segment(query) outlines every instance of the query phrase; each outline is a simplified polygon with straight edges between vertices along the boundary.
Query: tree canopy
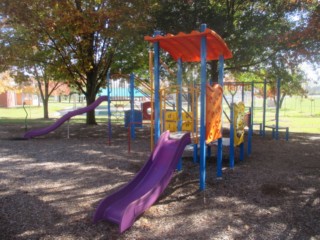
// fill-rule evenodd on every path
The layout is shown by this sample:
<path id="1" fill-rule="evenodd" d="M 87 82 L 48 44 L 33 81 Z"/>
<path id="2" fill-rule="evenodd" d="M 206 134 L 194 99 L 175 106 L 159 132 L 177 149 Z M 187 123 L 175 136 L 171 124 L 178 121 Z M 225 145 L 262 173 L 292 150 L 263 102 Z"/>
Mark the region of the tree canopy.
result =
<path id="1" fill-rule="evenodd" d="M 36 0 L 0 0 L 0 22 L 1 26 L 0 51 L 0 68 L 25 68 L 37 70 L 42 69 L 40 77 L 50 76 L 48 79 L 64 81 L 84 94 L 89 105 L 95 100 L 96 95 L 105 84 L 106 75 L 110 68 L 115 72 L 125 73 L 146 71 L 148 62 L 147 43 L 143 41 L 143 36 L 151 34 L 155 28 L 165 33 L 189 32 L 198 29 L 201 23 L 206 23 L 208 27 L 214 29 L 227 43 L 234 57 L 226 62 L 226 70 L 239 77 L 243 74 L 252 73 L 257 78 L 283 78 L 287 83 L 301 84 L 305 77 L 299 65 L 307 61 L 319 67 L 319 45 L 320 39 L 319 16 L 320 8 L 317 0 L 253 0 L 184 0 L 180 1 L 170 0 L 130 0 L 126 1 L 112 0 L 50 0 L 46 1 Z M 211 79 L 217 79 L 217 62 L 210 62 Z M 87 124 L 95 123 L 94 111 L 87 114 Z M 293 90 L 288 85 L 287 89 Z"/>
<path id="2" fill-rule="evenodd" d="M 125 62 L 132 63 L 132 61 L 126 60 L 127 56 L 121 54 L 121 48 L 132 46 L 134 50 L 134 41 L 138 35 L 143 36 L 143 31 L 147 25 L 146 19 L 148 15 L 148 1 L 144 1 L 90 0 L 68 0 L 64 1 L 52 0 L 47 1 L 33 0 L 23 0 L 19 1 L 1 0 L 1 18 L 2 26 L 1 30 L 5 37 L 1 40 L 2 50 L 8 54 L 3 62 L 10 62 L 14 65 L 25 58 L 30 59 L 25 50 L 35 48 L 41 52 L 46 51 L 53 54 L 46 55 L 56 73 L 64 73 L 69 84 L 75 87 L 86 96 L 87 104 L 92 104 L 100 88 L 104 85 L 107 72 L 113 63 L 122 62 L 127 69 L 129 69 Z M 87 124 L 95 123 L 94 111 L 87 113 Z M 43 58 L 39 59 L 32 58 L 34 63 L 42 62 Z"/>
<path id="3" fill-rule="evenodd" d="M 230 72 L 238 75 L 249 72 L 253 73 L 261 79 L 268 77 L 284 78 L 288 82 L 292 81 L 303 80 L 303 73 L 300 68 L 300 64 L 306 61 L 317 66 L 319 65 L 319 44 L 320 40 L 319 27 L 319 4 L 315 1 L 252 1 L 248 0 L 243 1 L 227 0 L 222 1 L 204 0 L 191 0 L 181 1 L 166 0 L 159 1 L 155 10 L 155 28 L 159 29 L 165 33 L 176 33 L 180 31 L 189 32 L 194 29 L 198 29 L 201 23 L 207 23 L 208 27 L 216 31 L 227 43 L 233 54 L 233 58 L 227 61 L 227 65 L 226 69 Z M 217 66 L 216 62 L 211 62 L 211 78 L 217 79 Z"/>

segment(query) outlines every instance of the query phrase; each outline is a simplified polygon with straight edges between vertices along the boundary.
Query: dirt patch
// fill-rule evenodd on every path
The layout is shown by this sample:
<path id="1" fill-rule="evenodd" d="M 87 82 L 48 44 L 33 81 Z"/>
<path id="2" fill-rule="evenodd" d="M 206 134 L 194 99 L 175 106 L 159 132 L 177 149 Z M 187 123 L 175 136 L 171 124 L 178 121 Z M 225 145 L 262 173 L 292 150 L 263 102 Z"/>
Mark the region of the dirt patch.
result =
<path id="1" fill-rule="evenodd" d="M 24 126 L 4 125 L 0 126 L 0 239 L 7 239 L 230 239 L 320 239 L 320 135 L 290 133 L 289 143 L 282 139 L 276 141 L 271 139 L 271 134 L 265 137 L 253 136 L 252 154 L 239 162 L 239 151 L 237 148 L 235 169 L 228 168 L 228 149 L 224 149 L 223 179 L 216 179 L 216 149 L 212 149 L 213 156 L 207 159 L 206 191 L 199 191 L 199 165 L 192 162 L 192 152 L 184 152 L 183 170 L 175 175 L 168 187 L 158 201 L 138 219 L 130 229 L 123 234 L 118 234 L 118 226 L 108 222 L 92 224 L 92 216 L 99 202 L 107 195 L 113 192 L 133 178 L 148 158 L 150 149 L 149 141 L 150 131 L 146 128 L 138 130 L 136 139 L 131 143 L 131 153 L 128 153 L 127 130 L 120 126 L 112 128 L 113 136 L 109 147 L 107 133 L 107 125 L 89 126 L 78 124 L 70 124 L 70 139 L 67 139 L 67 131 L 65 125 L 46 136 L 26 141 L 15 141 L 11 139 L 23 136 Z"/>

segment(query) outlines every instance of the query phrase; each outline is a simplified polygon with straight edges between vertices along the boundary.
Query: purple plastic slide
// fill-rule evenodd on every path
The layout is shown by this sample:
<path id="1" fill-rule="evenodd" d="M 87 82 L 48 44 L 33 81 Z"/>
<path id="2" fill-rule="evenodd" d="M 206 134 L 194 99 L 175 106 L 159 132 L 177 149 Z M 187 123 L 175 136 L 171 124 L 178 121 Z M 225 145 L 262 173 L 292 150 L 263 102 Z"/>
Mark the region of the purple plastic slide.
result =
<path id="1" fill-rule="evenodd" d="M 29 139 L 34 137 L 43 135 L 47 134 L 52 131 L 53 131 L 59 127 L 65 122 L 71 118 L 77 115 L 81 115 L 82 114 L 90 111 L 94 109 L 98 106 L 104 101 L 107 101 L 107 96 L 101 96 L 94 102 L 88 106 L 83 108 L 82 108 L 69 112 L 61 117 L 56 122 L 49 126 L 44 128 L 39 129 L 31 130 L 25 133 L 24 136 L 25 139 Z"/>
<path id="2" fill-rule="evenodd" d="M 93 221 L 95 223 L 101 220 L 107 220 L 119 225 L 120 234 L 132 226 L 136 218 L 146 210 L 153 204 L 154 204 L 160 195 L 168 185 L 171 179 L 184 150 L 185 146 L 191 143 L 190 134 L 186 133 L 174 135 L 174 138 L 169 136 L 171 132 L 167 131 L 161 135 L 155 148 L 146 163 L 133 179 L 123 187 L 103 200 L 101 202 L 96 210 Z"/>

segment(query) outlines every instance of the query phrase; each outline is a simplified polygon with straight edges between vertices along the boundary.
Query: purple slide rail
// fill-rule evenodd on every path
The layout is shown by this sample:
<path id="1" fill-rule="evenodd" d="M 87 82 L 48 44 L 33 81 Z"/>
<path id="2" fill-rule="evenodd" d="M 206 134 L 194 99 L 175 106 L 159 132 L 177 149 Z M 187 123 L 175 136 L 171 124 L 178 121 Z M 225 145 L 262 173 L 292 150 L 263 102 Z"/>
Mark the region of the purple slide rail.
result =
<path id="1" fill-rule="evenodd" d="M 25 139 L 29 139 L 34 137 L 43 135 L 47 134 L 52 131 L 53 131 L 59 127 L 65 122 L 69 120 L 71 118 L 77 115 L 81 115 L 82 114 L 90 111 L 95 109 L 98 106 L 104 101 L 107 101 L 107 96 L 100 96 L 96 101 L 89 105 L 89 106 L 72 111 L 71 111 L 64 115 L 51 125 L 47 127 L 39 129 L 31 130 L 25 133 L 24 136 Z"/>
<path id="2" fill-rule="evenodd" d="M 106 220 L 118 224 L 119 226 L 120 234 L 132 226 L 136 218 L 156 202 L 158 198 L 168 185 L 171 179 L 184 150 L 185 146 L 191 143 L 190 134 L 186 133 L 174 138 L 170 138 L 170 132 L 166 131 L 161 135 L 155 148 L 151 154 L 148 160 L 142 168 L 132 180 L 119 190 L 102 200 L 96 210 L 93 221 L 95 223 L 101 220 Z"/>

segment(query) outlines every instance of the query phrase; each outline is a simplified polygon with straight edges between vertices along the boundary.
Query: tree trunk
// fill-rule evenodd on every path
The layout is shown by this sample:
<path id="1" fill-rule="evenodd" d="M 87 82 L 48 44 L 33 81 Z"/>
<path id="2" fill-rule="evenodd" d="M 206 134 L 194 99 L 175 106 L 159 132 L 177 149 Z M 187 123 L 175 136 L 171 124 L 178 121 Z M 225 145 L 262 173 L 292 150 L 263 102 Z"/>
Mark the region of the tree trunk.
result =
<path id="1" fill-rule="evenodd" d="M 87 80 L 86 87 L 86 100 L 87 106 L 88 106 L 94 102 L 96 97 L 97 91 L 96 92 L 97 84 L 97 70 L 95 67 L 88 72 L 87 72 L 86 76 Z M 96 125 L 95 113 L 94 109 L 91 111 L 87 112 L 86 124 L 91 125 Z"/>
<path id="2" fill-rule="evenodd" d="M 214 83 L 218 83 L 218 74 L 219 76 L 218 69 L 218 62 L 216 61 L 211 61 L 209 62 L 210 66 L 210 72 L 209 77 L 211 82 Z"/>
<path id="3" fill-rule="evenodd" d="M 279 106 L 281 110 L 282 106 L 284 100 L 286 96 L 286 93 L 282 93 L 284 94 L 280 97 L 280 103 Z"/>
<path id="4" fill-rule="evenodd" d="M 43 99 L 42 98 L 43 104 L 43 109 L 44 113 L 43 111 L 44 115 L 43 114 L 44 118 L 45 119 L 49 119 L 48 103 L 48 101 L 49 99 L 46 97 Z"/>
<path id="5" fill-rule="evenodd" d="M 86 123 L 86 124 L 91 125 L 96 125 L 97 123 L 96 124 L 95 114 L 95 110 L 94 110 L 87 112 Z M 87 106 L 88 106 L 94 102 L 95 100 L 95 96 L 91 97 L 87 96 L 86 100 Z"/>
<path id="6" fill-rule="evenodd" d="M 49 81 L 45 81 L 44 84 L 44 90 L 43 103 L 44 115 L 44 119 L 49 119 L 48 107 L 49 95 Z"/>

